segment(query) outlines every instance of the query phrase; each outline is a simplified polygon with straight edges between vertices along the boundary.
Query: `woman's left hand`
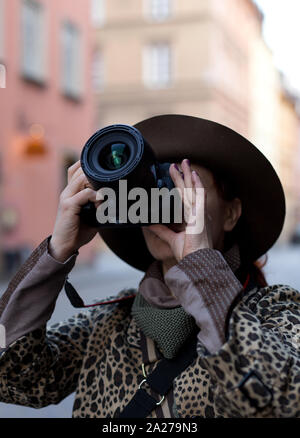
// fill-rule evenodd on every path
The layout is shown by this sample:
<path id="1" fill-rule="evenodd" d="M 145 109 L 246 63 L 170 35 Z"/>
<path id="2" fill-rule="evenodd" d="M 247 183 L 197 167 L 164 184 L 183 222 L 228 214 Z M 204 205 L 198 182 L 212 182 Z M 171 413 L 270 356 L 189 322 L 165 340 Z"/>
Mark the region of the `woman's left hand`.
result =
<path id="1" fill-rule="evenodd" d="M 211 233 L 211 219 L 207 211 L 207 195 L 199 176 L 197 172 L 191 170 L 190 163 L 187 159 L 182 162 L 181 166 L 183 174 L 181 174 L 176 164 L 172 164 L 170 168 L 170 175 L 182 198 L 184 209 L 184 217 L 185 219 L 183 231 L 176 232 L 164 225 L 152 225 L 148 228 L 157 235 L 162 240 L 169 244 L 175 258 L 178 262 L 187 255 L 200 249 L 209 248 L 213 248 Z"/>

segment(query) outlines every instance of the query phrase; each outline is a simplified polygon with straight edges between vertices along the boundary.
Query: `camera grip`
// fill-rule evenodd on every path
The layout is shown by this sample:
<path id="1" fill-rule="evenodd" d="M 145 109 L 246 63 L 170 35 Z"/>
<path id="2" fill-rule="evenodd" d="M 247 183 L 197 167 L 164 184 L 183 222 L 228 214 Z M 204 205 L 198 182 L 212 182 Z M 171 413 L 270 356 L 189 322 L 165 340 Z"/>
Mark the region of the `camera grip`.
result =
<path id="1" fill-rule="evenodd" d="M 96 217 L 96 208 L 94 204 L 94 203 L 89 201 L 89 202 L 82 207 L 80 213 L 80 217 L 83 223 L 84 223 L 89 226 L 94 227 L 99 227 L 99 224 Z"/>

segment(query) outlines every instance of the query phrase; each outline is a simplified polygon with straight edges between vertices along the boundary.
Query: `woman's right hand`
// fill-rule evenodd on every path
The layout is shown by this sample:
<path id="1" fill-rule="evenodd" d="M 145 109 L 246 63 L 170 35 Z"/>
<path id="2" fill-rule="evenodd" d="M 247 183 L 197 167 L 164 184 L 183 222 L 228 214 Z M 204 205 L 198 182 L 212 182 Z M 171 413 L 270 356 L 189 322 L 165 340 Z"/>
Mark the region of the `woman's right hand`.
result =
<path id="1" fill-rule="evenodd" d="M 49 252 L 57 261 L 64 262 L 82 246 L 92 240 L 98 231 L 98 228 L 93 228 L 88 226 L 80 221 L 80 212 L 83 205 L 90 201 L 95 203 L 96 209 L 102 202 L 96 199 L 97 193 L 92 188 L 81 168 L 80 161 L 78 161 L 68 169 L 68 184 L 61 194 L 60 197 L 56 220 L 53 232 L 49 244 Z"/>

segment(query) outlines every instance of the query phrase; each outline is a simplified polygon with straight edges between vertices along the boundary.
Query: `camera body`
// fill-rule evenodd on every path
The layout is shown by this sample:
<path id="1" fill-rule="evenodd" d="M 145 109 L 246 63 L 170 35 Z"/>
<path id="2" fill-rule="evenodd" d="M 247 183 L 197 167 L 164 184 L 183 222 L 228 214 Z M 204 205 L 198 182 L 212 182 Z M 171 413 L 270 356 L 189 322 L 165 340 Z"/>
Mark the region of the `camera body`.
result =
<path id="1" fill-rule="evenodd" d="M 90 202 L 82 208 L 80 215 L 83 222 L 90 226 L 97 227 L 126 227 L 146 225 L 153 223 L 165 223 L 160 213 L 158 221 L 153 222 L 153 206 L 151 202 L 153 189 L 159 190 L 163 189 L 172 190 L 174 185 L 169 173 L 170 163 L 162 163 L 158 162 L 151 147 L 136 128 L 127 125 L 115 124 L 97 131 L 86 143 L 81 153 L 81 167 L 91 185 L 95 191 L 102 189 L 109 189 L 114 192 L 116 204 L 114 211 L 113 218 L 105 223 L 100 223 L 97 217 L 97 211 L 94 204 Z M 140 192 L 148 195 L 147 200 L 141 208 L 147 208 L 146 221 L 124 221 L 124 212 L 120 212 L 120 206 L 125 204 L 124 194 L 120 190 L 120 183 L 126 183 L 126 188 L 128 192 L 134 191 L 138 188 Z M 134 199 L 126 199 L 126 206 L 128 210 L 133 206 Z M 173 215 L 174 205 L 170 204 L 170 224 L 174 221 Z M 161 214 L 164 200 L 160 198 L 158 209 Z"/>

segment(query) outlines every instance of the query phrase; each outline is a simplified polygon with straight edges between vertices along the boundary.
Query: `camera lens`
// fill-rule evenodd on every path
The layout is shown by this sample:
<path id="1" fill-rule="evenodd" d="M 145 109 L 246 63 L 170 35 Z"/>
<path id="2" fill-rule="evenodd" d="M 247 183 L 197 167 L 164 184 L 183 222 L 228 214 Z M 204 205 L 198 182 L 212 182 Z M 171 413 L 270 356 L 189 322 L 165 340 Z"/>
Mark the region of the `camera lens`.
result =
<path id="1" fill-rule="evenodd" d="M 155 184 L 155 177 L 153 171 L 155 161 L 155 157 L 151 148 L 145 141 L 140 132 L 128 125 L 111 125 L 96 132 L 88 141 L 83 149 L 81 156 L 81 165 L 85 174 L 95 190 L 97 190 L 102 187 L 110 187 L 115 188 L 119 180 L 127 180 L 129 186 L 135 186 L 139 183 L 141 187 L 150 187 Z"/>
<path id="2" fill-rule="evenodd" d="M 106 170 L 116 170 L 122 168 L 128 161 L 130 155 L 130 151 L 128 147 L 125 143 L 113 143 L 115 144 L 108 145 L 102 150 L 99 156 L 99 162 L 100 166 Z"/>

